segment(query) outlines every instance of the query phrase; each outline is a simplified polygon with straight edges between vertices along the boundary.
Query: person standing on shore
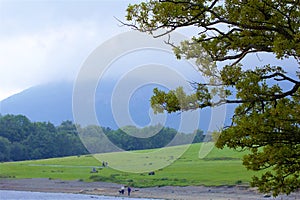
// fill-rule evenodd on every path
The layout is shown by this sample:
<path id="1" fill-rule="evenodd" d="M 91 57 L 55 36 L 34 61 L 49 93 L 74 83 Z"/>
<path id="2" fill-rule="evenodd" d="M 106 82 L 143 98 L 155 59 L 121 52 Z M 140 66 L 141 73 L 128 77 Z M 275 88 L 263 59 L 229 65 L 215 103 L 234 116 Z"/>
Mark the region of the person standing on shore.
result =
<path id="1" fill-rule="evenodd" d="M 119 191 L 120 194 L 124 194 L 125 190 L 125 187 L 123 185 Z"/>
<path id="2" fill-rule="evenodd" d="M 130 196 L 131 190 L 130 186 L 129 185 L 127 189 L 128 193 L 128 196 Z"/>

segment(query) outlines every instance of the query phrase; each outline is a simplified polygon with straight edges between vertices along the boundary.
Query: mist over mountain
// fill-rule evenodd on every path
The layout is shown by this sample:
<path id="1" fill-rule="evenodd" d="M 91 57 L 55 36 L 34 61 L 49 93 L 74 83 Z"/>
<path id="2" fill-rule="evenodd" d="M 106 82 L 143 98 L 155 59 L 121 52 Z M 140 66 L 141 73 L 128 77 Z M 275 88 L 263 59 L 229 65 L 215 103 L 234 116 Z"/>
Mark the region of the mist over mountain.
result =
<path id="1" fill-rule="evenodd" d="M 151 119 L 154 115 L 150 107 L 150 96 L 151 98 L 153 88 L 158 86 L 154 84 L 150 84 L 139 88 L 130 94 L 130 100 L 120 100 L 120 105 L 115 105 L 119 103 L 118 99 L 114 101 L 113 100 L 114 83 L 107 81 L 99 86 L 95 92 L 95 113 L 100 126 L 115 129 L 128 125 L 133 125 L 139 127 L 143 127 L 160 123 L 167 127 L 171 127 L 176 129 L 180 129 L 182 117 L 181 113 L 165 114 L 162 121 L 158 120 L 151 122 Z M 26 116 L 33 121 L 48 121 L 58 125 L 63 121 L 68 120 L 74 121 L 72 106 L 73 82 L 59 82 L 48 84 L 40 85 L 30 88 L 1 101 L 0 113 L 3 115 L 8 114 L 21 114 Z M 198 128 L 206 132 L 212 120 L 211 117 L 211 109 L 206 108 L 200 111 L 199 124 Z M 128 110 L 130 121 L 122 119 L 126 113 L 118 113 L 118 110 L 111 108 L 114 107 L 124 107 L 126 108 L 121 110 Z M 194 125 L 185 124 L 183 128 L 184 132 L 191 132 L 195 129 Z M 193 119 L 186 119 L 192 124 Z M 80 97 L 84 100 L 85 96 L 84 95 Z M 227 115 L 226 120 L 228 121 L 229 117 Z M 89 124 L 80 124 L 84 126 Z"/>

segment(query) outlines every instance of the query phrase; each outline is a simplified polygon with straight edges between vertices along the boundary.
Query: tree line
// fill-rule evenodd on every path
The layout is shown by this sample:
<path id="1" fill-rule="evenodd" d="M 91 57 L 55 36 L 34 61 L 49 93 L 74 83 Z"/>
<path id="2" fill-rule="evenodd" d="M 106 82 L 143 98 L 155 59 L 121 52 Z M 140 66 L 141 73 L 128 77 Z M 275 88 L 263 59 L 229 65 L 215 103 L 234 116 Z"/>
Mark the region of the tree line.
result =
<path id="1" fill-rule="evenodd" d="M 88 153 L 77 134 L 76 127 L 71 121 L 62 122 L 58 127 L 49 122 L 32 122 L 26 117 L 22 115 L 6 115 L 0 117 L 0 161 L 14 161 L 49 158 L 84 154 Z"/>
<path id="2" fill-rule="evenodd" d="M 102 153 L 96 149 L 103 144 L 99 135 L 101 132 L 117 147 L 124 150 L 137 150 L 157 148 L 163 147 L 167 145 L 171 146 L 176 145 L 202 142 L 205 137 L 202 130 L 197 130 L 192 134 L 178 133 L 176 129 L 165 127 L 159 125 L 142 128 L 138 128 L 133 126 L 128 126 L 115 130 L 105 127 L 101 127 L 93 125 L 84 127 L 76 126 L 71 120 L 63 121 L 60 125 L 56 126 L 50 122 L 31 122 L 26 116 L 20 115 L 0 115 L 0 162 L 40 159 L 89 154 L 90 153 Z M 111 151 L 108 146 L 106 152 Z M 89 147 L 88 150 L 85 146 Z"/>

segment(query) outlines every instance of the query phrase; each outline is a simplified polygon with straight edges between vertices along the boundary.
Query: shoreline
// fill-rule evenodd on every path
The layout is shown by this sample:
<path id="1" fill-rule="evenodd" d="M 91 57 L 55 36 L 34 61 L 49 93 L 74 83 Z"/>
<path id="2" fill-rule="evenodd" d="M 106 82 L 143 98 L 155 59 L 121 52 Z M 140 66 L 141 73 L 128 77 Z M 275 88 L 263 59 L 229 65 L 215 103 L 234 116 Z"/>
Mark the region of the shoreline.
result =
<path id="1" fill-rule="evenodd" d="M 255 188 L 250 188 L 246 186 L 215 186 L 211 187 L 203 186 L 187 186 L 183 187 L 179 186 L 165 186 L 161 187 L 139 188 L 132 188 L 131 197 L 136 198 L 168 199 L 181 200 L 179 199 L 190 200 L 198 199 L 229 200 L 227 199 L 234 200 L 240 199 L 247 200 L 263 200 L 270 199 L 274 200 L 276 199 L 293 200 L 300 199 L 300 191 L 290 194 L 289 196 L 281 195 L 276 198 L 259 193 Z M 119 195 L 118 191 L 122 186 L 121 184 L 102 182 L 93 182 L 71 181 L 59 180 L 55 179 L 51 180 L 43 178 L 35 178 L 31 179 L 0 179 L 0 194 L 2 190 L 25 191 L 37 192 L 58 193 L 66 193 L 81 194 L 96 195 L 118 197 L 128 197 L 126 191 L 124 195 Z"/>

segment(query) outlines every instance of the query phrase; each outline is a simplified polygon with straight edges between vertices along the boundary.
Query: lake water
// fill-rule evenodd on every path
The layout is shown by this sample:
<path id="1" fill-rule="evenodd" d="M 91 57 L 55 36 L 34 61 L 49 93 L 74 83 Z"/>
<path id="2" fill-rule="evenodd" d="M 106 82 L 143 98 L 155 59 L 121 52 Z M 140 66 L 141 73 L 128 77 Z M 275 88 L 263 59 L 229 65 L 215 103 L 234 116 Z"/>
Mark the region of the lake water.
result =
<path id="1" fill-rule="evenodd" d="M 18 191 L 0 190 L 0 199 L 3 200 L 54 200 L 94 200 L 92 199 L 99 200 L 149 200 L 151 199 L 136 198 L 116 197 L 101 196 L 93 195 L 76 194 L 60 193 L 52 193 L 36 192 Z"/>

